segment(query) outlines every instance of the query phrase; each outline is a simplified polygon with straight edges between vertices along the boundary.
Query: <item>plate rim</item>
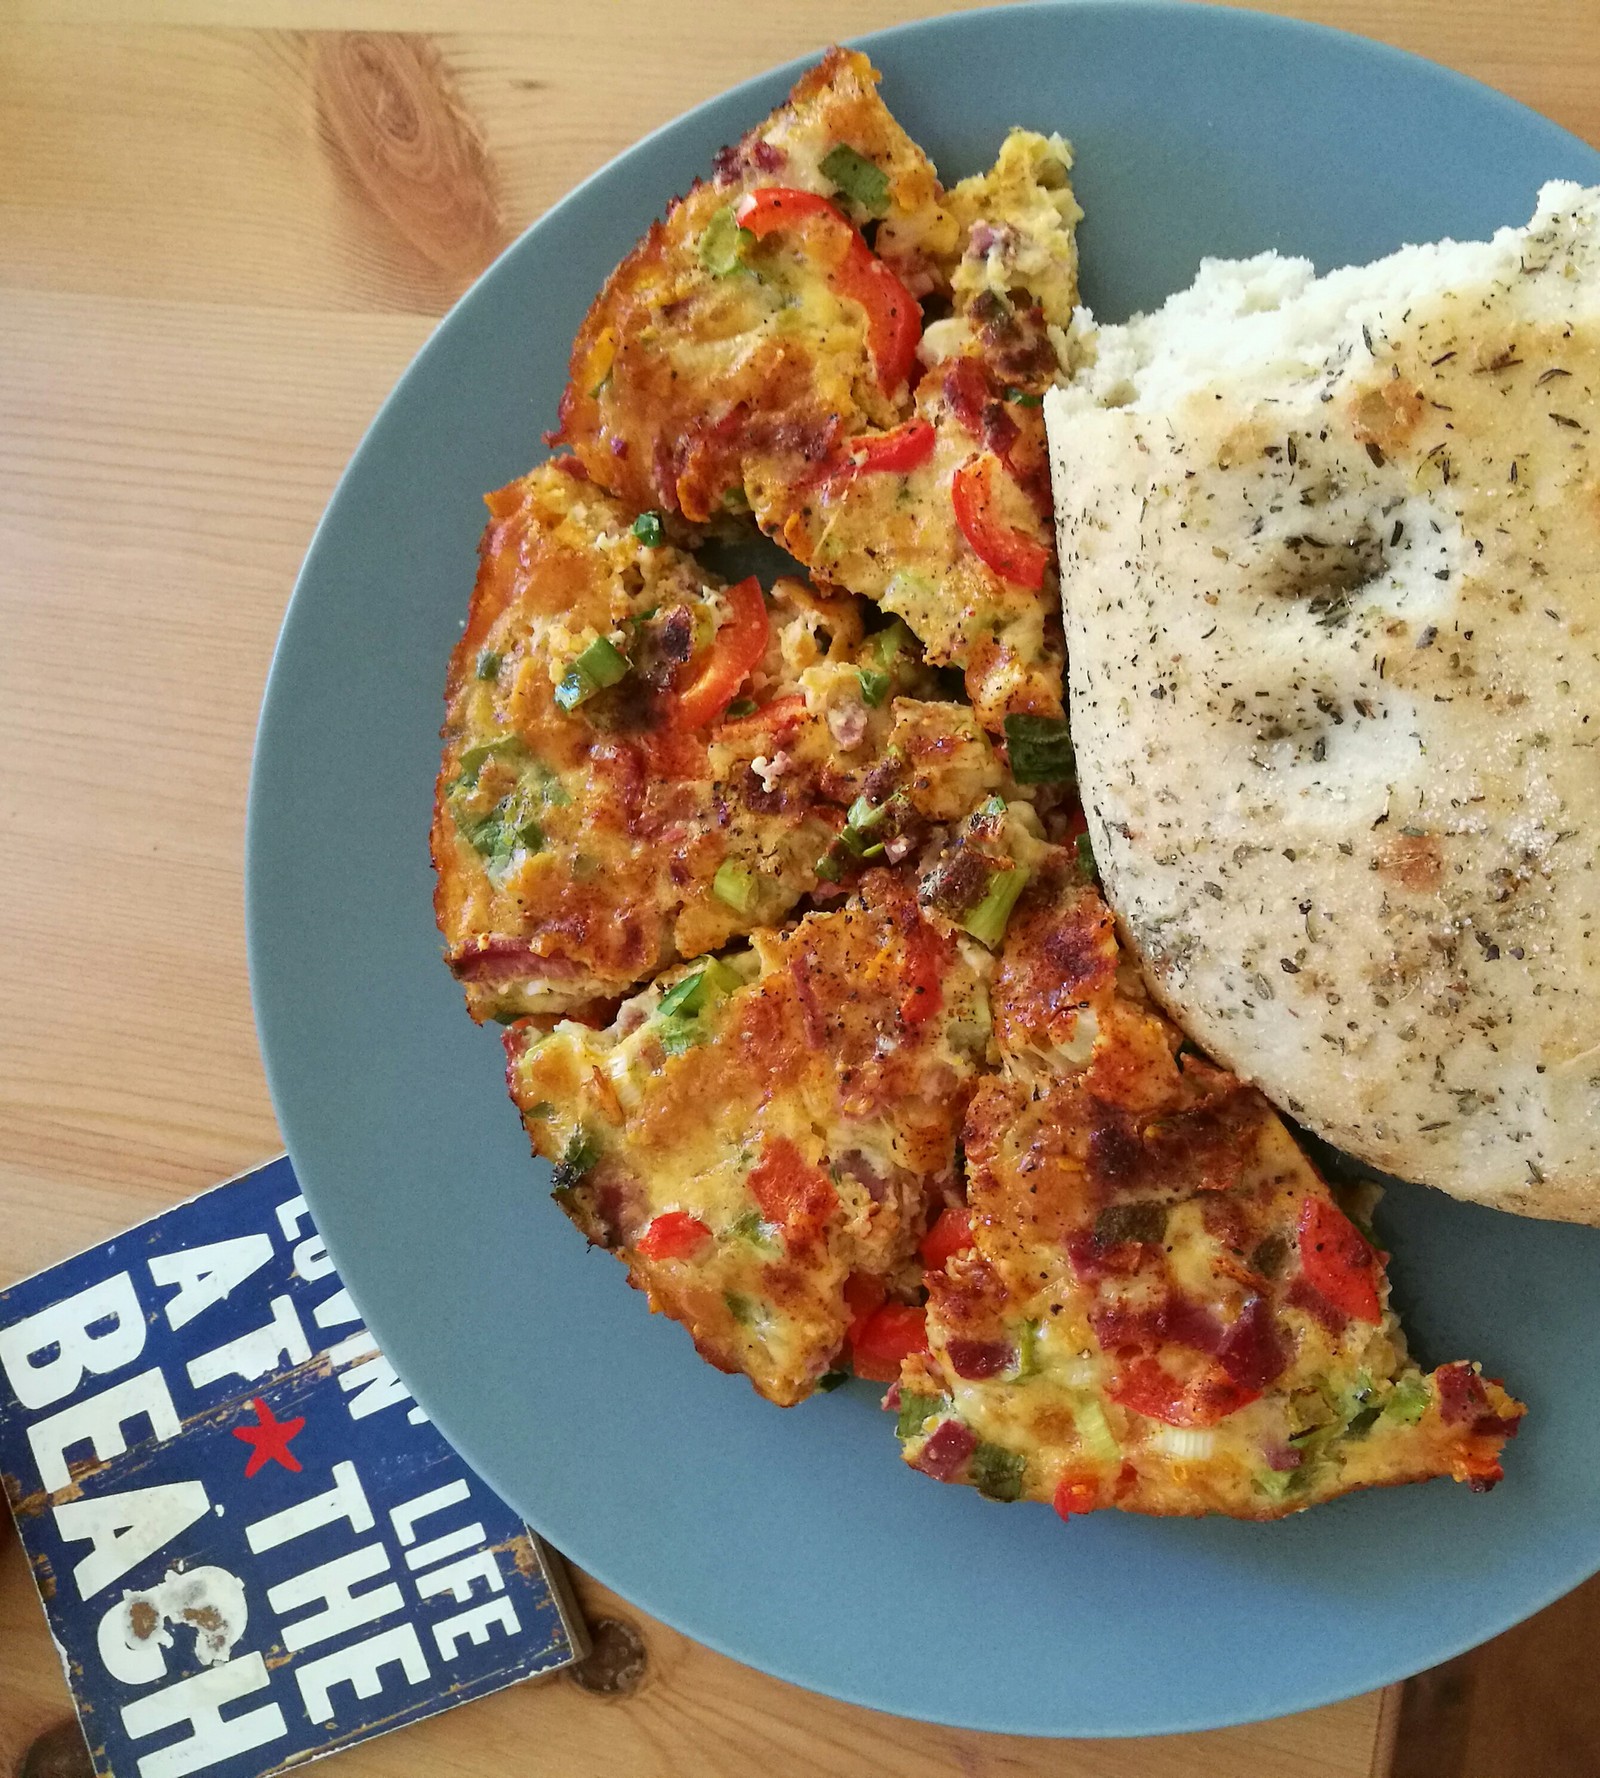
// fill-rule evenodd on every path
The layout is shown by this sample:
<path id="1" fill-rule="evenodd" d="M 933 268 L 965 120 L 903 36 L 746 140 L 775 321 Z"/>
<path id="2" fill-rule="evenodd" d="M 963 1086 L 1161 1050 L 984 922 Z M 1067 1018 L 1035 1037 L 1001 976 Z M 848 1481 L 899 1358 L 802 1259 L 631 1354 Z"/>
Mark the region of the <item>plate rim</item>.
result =
<path id="1" fill-rule="evenodd" d="M 373 413 L 332 488 L 307 544 L 271 651 L 252 750 L 245 825 L 244 912 L 251 1004 L 261 1058 L 279 1130 L 315 1214 L 317 1195 L 295 1153 L 297 1140 L 276 1057 L 278 1009 L 268 1007 L 270 966 L 264 962 L 264 859 L 273 842 L 265 831 L 272 737 L 284 733 L 292 630 L 316 596 L 320 557 L 341 521 L 340 509 L 359 466 L 392 414 L 403 407 L 424 358 L 510 256 L 520 251 L 531 234 L 588 203 L 591 191 L 620 165 L 703 114 L 783 81 L 787 85 L 818 60 L 820 49 L 775 64 L 707 96 L 621 149 L 555 201 L 504 247 L 433 325 Z M 585 1552 L 583 1571 L 660 1623 L 727 1658 L 810 1692 L 901 1719 L 970 1731 L 1041 1739 L 1112 1740 L 1196 1733 L 1268 1721 L 1350 1700 L 1399 1682 L 1420 1667 L 1394 1672 L 1392 1661 L 1381 1662 L 1361 1683 L 1307 1684 L 1263 1715 L 1250 1707 L 1212 1711 L 1169 1711 L 1157 1721 L 1069 1727 L 955 1713 L 939 1715 L 896 1710 L 859 1687 L 821 1683 L 781 1662 L 753 1659 L 698 1622 L 687 1623 L 671 1605 L 641 1595 L 633 1579 L 620 1580 L 605 1557 L 593 1561 Z M 1532 119 L 1558 141 L 1595 158 L 1600 150 L 1524 102 L 1445 63 L 1342 27 L 1242 7 L 1180 0 L 1012 0 L 1001 6 L 952 10 L 839 40 L 877 60 L 881 50 L 938 31 L 955 20 L 1003 20 L 1044 14 L 1165 15 L 1191 25 L 1202 17 L 1245 31 L 1342 46 L 1432 79 L 1525 124 Z M 1424 1668 L 1457 1657 L 1543 1609 L 1583 1582 L 1581 1578 L 1538 1590 L 1537 1603 L 1510 1606 L 1465 1635 L 1446 1636 L 1428 1650 Z M 365 1322 L 377 1334 L 339 1242 L 329 1241 L 330 1251 Z M 434 1415 L 437 1398 L 429 1391 L 414 1398 L 443 1428 L 453 1418 L 447 1403 L 442 1417 Z M 508 1499 L 521 1489 L 500 1490 L 489 1463 L 481 1472 Z"/>

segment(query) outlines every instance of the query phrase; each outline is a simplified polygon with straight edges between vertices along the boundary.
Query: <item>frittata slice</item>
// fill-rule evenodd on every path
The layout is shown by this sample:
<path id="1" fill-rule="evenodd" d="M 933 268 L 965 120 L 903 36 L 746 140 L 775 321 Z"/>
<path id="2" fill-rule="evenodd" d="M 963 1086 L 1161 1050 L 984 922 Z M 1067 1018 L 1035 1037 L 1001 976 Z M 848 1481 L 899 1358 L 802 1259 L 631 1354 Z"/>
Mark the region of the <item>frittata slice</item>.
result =
<path id="1" fill-rule="evenodd" d="M 786 913 L 803 894 L 845 879 L 867 845 L 851 851 L 847 811 L 869 781 L 902 786 L 907 847 L 922 821 L 950 819 L 1002 780 L 1003 768 L 969 710 L 901 695 L 931 688 L 931 677 L 903 625 L 865 636 L 854 600 L 822 600 L 795 581 L 780 581 L 767 599 L 753 580 L 729 589 L 668 541 L 656 514 L 636 518 L 566 460 L 546 464 L 494 496 L 468 623 L 452 658 L 433 830 L 437 914 L 448 957 L 477 1020 L 565 1010 L 623 993 L 677 959 L 698 956 Z"/>
<path id="2" fill-rule="evenodd" d="M 1408 1357 L 1379 1254 L 1366 1230 L 1339 1205 L 1261 1095 L 1189 1052 L 1120 957 L 1109 912 L 1064 855 L 1034 853 L 1033 882 L 1009 930 L 992 1000 L 1005 1073 L 981 1084 L 964 1121 L 970 1211 L 929 1276 L 928 1351 L 906 1360 L 899 1387 L 899 1429 L 907 1462 L 937 1479 L 970 1483 L 993 1498 L 1050 1500 L 1063 1516 L 1104 1507 L 1153 1514 L 1276 1518 L 1360 1487 L 1449 1475 L 1484 1489 L 1500 1477 L 1500 1450 L 1525 1410 L 1473 1364 L 1452 1363 L 1426 1374 Z"/>
<path id="3" fill-rule="evenodd" d="M 948 267 L 954 313 L 929 325 L 918 353 L 923 365 L 910 418 L 892 432 L 858 434 L 829 471 L 806 478 L 783 477 L 758 460 L 747 467 L 747 492 L 765 527 L 824 583 L 844 587 L 903 617 L 937 663 L 961 665 L 973 706 L 997 730 L 1007 716 L 1061 717 L 1063 655 L 1043 395 L 1072 363 L 1070 329 L 1078 295 L 1074 226 L 1080 215 L 1069 184 L 1070 148 L 1059 138 L 1015 130 L 989 173 L 964 181 L 945 196 L 951 232 L 961 246 Z M 938 254 L 947 244 L 943 237 L 918 244 Z"/>
<path id="4" fill-rule="evenodd" d="M 936 916 L 924 917 L 904 879 L 874 869 L 846 907 L 809 915 L 786 933 L 758 932 L 749 949 L 675 970 L 626 1003 L 605 1031 L 566 1020 L 544 1036 L 531 1021 L 507 1031 L 508 1083 L 536 1151 L 556 1163 L 555 1196 L 591 1242 L 616 1252 L 653 1307 L 686 1325 L 700 1354 L 721 1370 L 745 1373 L 763 1396 L 785 1406 L 804 1398 L 840 1360 L 852 1322 L 897 1285 L 916 1289 L 915 1245 L 931 1213 L 953 1190 L 961 1115 L 989 1048 L 989 952 Z"/>
<path id="5" fill-rule="evenodd" d="M 963 668 L 973 706 L 994 730 L 1009 712 L 1060 715 L 1062 665 L 1039 395 L 1059 367 L 1077 282 L 1068 150 L 1059 140 L 1015 132 L 993 172 L 944 193 L 931 164 L 884 108 L 867 58 L 836 48 L 798 83 L 786 104 L 718 159 L 714 176 L 674 204 L 610 278 L 576 338 L 559 433 L 596 480 L 638 506 L 658 507 L 699 524 L 751 510 L 758 524 L 832 585 L 877 599 L 908 621 L 935 664 Z M 929 356 L 955 352 L 952 326 L 974 363 L 952 406 L 943 367 L 923 394 Z M 924 341 L 920 298 L 956 312 Z"/>

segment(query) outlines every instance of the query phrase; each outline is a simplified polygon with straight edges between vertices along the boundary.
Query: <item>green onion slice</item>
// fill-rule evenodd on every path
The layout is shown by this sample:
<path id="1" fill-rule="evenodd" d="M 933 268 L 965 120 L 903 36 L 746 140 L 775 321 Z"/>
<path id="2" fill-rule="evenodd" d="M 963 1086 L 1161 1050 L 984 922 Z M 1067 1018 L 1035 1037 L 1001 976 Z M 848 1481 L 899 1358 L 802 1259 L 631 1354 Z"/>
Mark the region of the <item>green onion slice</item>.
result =
<path id="1" fill-rule="evenodd" d="M 636 518 L 631 528 L 633 537 L 648 547 L 658 547 L 664 542 L 665 534 L 661 517 L 655 511 L 646 511 Z"/>
<path id="2" fill-rule="evenodd" d="M 749 915 L 754 909 L 758 891 L 758 880 L 749 870 L 728 860 L 719 866 L 713 879 L 713 892 L 721 900 L 741 915 Z"/>
<path id="3" fill-rule="evenodd" d="M 846 144 L 841 143 L 834 146 L 819 164 L 820 170 L 840 192 L 871 214 L 880 215 L 888 208 L 889 179 L 881 168 Z"/>
<path id="4" fill-rule="evenodd" d="M 700 238 L 699 255 L 702 265 L 716 277 L 728 276 L 743 269 L 743 256 L 746 249 L 754 240 L 754 234 L 740 226 L 735 219 L 733 205 L 721 206 L 712 216 Z"/>
<path id="5" fill-rule="evenodd" d="M 960 924 L 974 937 L 991 948 L 998 944 L 1003 935 L 1013 909 L 1029 879 L 1030 873 L 1025 866 L 1015 865 L 994 873 L 982 898 L 961 919 Z"/>
<path id="6" fill-rule="evenodd" d="M 1004 724 L 1012 775 L 1018 783 L 1073 782 L 1075 778 L 1075 756 L 1066 720 L 1032 715 L 1007 715 Z"/>

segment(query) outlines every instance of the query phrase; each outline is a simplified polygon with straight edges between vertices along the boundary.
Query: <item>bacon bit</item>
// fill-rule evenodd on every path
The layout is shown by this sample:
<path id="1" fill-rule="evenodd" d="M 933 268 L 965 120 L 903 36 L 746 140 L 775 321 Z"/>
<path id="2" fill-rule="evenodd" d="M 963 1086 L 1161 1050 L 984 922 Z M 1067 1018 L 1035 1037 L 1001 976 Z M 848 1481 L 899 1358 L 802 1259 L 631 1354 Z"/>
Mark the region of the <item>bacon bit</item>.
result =
<path id="1" fill-rule="evenodd" d="M 1284 1371 L 1288 1362 L 1288 1354 L 1269 1306 L 1263 1297 L 1250 1297 L 1239 1316 L 1225 1334 L 1217 1351 L 1218 1361 L 1234 1385 L 1259 1394 Z"/>
<path id="2" fill-rule="evenodd" d="M 1014 1349 L 1007 1343 L 954 1338 L 946 1343 L 946 1352 L 951 1366 L 958 1376 L 971 1380 L 981 1380 L 998 1375 L 1012 1366 L 1014 1359 Z"/>
<path id="3" fill-rule="evenodd" d="M 866 1320 L 852 1342 L 852 1362 L 856 1375 L 870 1381 L 891 1382 L 898 1376 L 904 1359 L 914 1354 L 928 1352 L 925 1308 L 887 1301 Z"/>
<path id="4" fill-rule="evenodd" d="M 1342 1334 L 1349 1326 L 1350 1318 L 1313 1288 L 1303 1277 L 1296 1277 L 1290 1283 L 1285 1293 L 1285 1300 L 1289 1305 L 1303 1310 L 1335 1336 Z"/>
<path id="5" fill-rule="evenodd" d="M 1435 1374 L 1441 1420 L 1449 1426 L 1482 1417 L 1489 1406 L 1487 1394 L 1480 1376 L 1466 1363 L 1454 1363 L 1440 1367 Z"/>
<path id="6" fill-rule="evenodd" d="M 808 1042 L 814 1050 L 823 1051 L 827 1038 L 827 1024 L 818 1003 L 810 978 L 811 962 L 805 955 L 799 955 L 790 960 L 790 973 L 794 982 Z"/>
<path id="7" fill-rule="evenodd" d="M 936 1480 L 951 1481 L 970 1458 L 978 1443 L 976 1433 L 959 1420 L 946 1420 L 928 1437 L 912 1466 Z"/>

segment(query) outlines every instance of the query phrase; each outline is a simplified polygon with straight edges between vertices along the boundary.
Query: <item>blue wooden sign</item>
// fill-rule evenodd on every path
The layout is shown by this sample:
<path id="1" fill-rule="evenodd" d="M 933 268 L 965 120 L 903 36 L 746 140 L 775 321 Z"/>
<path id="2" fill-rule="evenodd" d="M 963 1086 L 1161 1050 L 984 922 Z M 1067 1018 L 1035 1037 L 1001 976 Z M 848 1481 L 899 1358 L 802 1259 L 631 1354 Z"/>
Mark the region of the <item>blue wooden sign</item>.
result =
<path id="1" fill-rule="evenodd" d="M 280 1158 L 0 1294 L 0 1471 L 64 1664 L 96 1770 L 110 1778 L 259 1778 L 572 1661 L 587 1645 L 556 1560 L 435 1431 L 366 1331 L 317 1234 L 287 1158 Z"/>

